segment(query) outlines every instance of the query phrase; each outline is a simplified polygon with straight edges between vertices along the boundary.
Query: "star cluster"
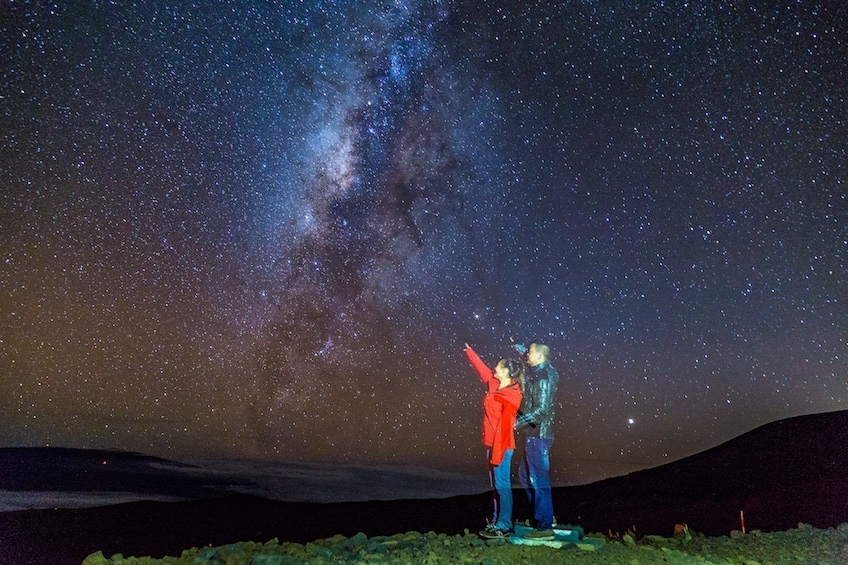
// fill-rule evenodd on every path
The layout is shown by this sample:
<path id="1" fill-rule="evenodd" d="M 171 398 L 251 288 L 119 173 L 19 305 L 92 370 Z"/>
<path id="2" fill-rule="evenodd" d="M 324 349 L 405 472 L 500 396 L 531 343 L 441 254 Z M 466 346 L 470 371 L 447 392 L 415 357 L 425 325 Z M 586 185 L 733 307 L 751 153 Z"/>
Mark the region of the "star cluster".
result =
<path id="1" fill-rule="evenodd" d="M 848 286 L 848 190 L 846 186 L 848 107 L 848 7 L 806 1 L 775 7 L 743 2 L 508 2 L 468 3 L 441 1 L 172 3 L 152 0 L 133 3 L 6 2 L 0 75 L 0 208 L 0 445 L 56 445 L 127 449 L 174 458 L 217 457 L 404 464 L 479 470 L 480 388 L 460 349 L 468 341 L 490 362 L 513 355 L 510 339 L 547 342 L 562 376 L 552 474 L 557 483 L 582 482 L 683 458 L 776 418 L 848 408 Z"/>

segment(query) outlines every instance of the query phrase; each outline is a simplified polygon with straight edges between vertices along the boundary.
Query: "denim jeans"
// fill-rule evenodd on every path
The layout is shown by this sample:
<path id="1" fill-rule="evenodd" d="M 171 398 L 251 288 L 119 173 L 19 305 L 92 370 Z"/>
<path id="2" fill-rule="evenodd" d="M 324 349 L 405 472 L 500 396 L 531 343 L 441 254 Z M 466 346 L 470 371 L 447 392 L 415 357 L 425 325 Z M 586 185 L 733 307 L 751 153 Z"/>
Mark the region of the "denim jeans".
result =
<path id="1" fill-rule="evenodd" d="M 549 472 L 549 453 L 553 440 L 548 438 L 526 437 L 525 442 L 525 449 L 519 469 L 519 478 L 534 509 L 535 525 L 537 529 L 546 529 L 551 528 L 553 521 L 553 510 Z"/>
<path id="2" fill-rule="evenodd" d="M 507 449 L 500 465 L 495 465 L 489 464 L 489 472 L 490 484 L 493 489 L 493 498 L 494 510 L 492 523 L 498 528 L 507 531 L 511 530 L 513 526 L 512 521 L 512 506 L 513 508 L 511 473 L 511 463 L 514 449 Z M 491 453 L 491 449 L 487 449 L 487 462 Z"/>

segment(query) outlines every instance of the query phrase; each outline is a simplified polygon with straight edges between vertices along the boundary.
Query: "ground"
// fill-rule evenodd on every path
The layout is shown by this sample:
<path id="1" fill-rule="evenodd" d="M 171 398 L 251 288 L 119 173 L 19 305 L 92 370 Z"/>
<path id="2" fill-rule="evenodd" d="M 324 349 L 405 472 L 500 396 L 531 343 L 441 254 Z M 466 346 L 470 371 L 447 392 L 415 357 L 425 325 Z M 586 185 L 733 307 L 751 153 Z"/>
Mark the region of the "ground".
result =
<path id="1" fill-rule="evenodd" d="M 643 565 L 657 564 L 786 565 L 794 564 L 843 565 L 848 562 L 848 524 L 828 529 L 818 529 L 800 523 L 798 528 L 788 531 L 766 533 L 756 531 L 745 534 L 737 532 L 730 536 L 706 537 L 695 532 L 686 532 L 674 537 L 626 535 L 612 538 L 599 534 L 588 534 L 582 543 L 557 548 L 511 544 L 502 540 L 484 541 L 472 532 L 452 536 L 430 532 L 424 534 L 416 532 L 370 538 L 361 533 L 349 538 L 340 535 L 304 544 L 284 542 L 274 539 L 266 543 L 242 542 L 225 546 L 187 549 L 179 556 L 159 558 L 144 557 L 104 556 L 100 551 L 87 557 L 83 565 L 174 565 L 181 564 L 204 565 L 222 564 L 237 565 L 290 565 L 302 563 L 413 564 L 466 563 L 491 565 L 516 564 Z"/>

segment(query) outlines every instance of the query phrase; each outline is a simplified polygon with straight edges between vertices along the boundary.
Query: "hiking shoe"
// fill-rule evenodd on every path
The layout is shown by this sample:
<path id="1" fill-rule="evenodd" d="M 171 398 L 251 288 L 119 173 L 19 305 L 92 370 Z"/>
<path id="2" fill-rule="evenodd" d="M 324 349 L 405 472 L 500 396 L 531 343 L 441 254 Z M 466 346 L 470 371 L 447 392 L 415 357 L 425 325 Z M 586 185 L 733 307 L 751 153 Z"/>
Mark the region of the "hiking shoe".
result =
<path id="1" fill-rule="evenodd" d="M 509 531 L 503 530 L 499 528 L 493 526 L 491 528 L 487 526 L 485 529 L 479 532 L 479 536 L 485 539 L 507 539 L 509 535 Z"/>
<path id="2" fill-rule="evenodd" d="M 526 539 L 537 540 L 552 540 L 555 538 L 553 530 L 548 528 L 549 529 L 536 529 L 526 532 L 522 537 Z"/>

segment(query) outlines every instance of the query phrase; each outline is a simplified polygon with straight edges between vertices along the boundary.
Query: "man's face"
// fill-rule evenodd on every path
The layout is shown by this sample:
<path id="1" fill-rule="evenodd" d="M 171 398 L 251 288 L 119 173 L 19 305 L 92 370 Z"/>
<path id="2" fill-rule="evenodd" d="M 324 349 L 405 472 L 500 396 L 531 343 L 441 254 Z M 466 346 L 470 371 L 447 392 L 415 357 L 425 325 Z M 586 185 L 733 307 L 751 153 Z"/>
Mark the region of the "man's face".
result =
<path id="1" fill-rule="evenodd" d="M 536 349 L 536 344 L 532 344 L 529 349 L 527 355 L 527 363 L 534 367 L 540 364 L 545 360 L 541 352 Z"/>

